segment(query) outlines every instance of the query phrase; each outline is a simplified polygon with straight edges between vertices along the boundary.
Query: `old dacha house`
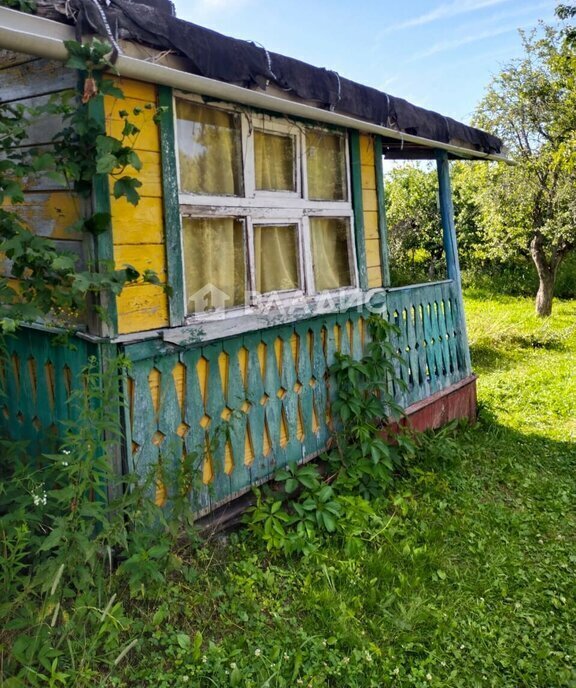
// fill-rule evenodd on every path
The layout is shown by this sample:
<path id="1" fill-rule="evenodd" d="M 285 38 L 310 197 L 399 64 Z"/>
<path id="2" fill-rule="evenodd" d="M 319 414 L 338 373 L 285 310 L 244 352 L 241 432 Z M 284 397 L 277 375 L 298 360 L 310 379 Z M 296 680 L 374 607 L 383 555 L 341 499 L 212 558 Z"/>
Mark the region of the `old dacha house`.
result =
<path id="1" fill-rule="evenodd" d="M 338 350 L 360 358 L 367 338 L 366 318 L 374 311 L 399 327 L 392 343 L 407 363 L 397 371 L 407 385 L 394 391 L 415 427 L 429 427 L 475 413 L 475 389 L 465 328 L 448 165 L 451 159 L 502 160 L 501 142 L 491 135 L 322 69 L 177 19 L 166 0 L 75 0 L 39 4 L 36 16 L 0 7 L 0 90 L 3 103 L 37 103 L 76 85 L 79 74 L 62 66 L 68 54 L 62 41 L 95 34 L 117 46 L 117 80 L 126 98 L 100 97 L 102 130 L 117 135 L 123 123 L 119 111 L 137 108 L 135 148 L 142 161 L 140 202 L 135 206 L 113 196 L 110 184 L 101 179 L 92 198 L 92 209 L 111 213 L 111 230 L 88 240 L 65 231 L 83 210 L 69 190 L 47 180 L 28 191 L 23 211 L 31 228 L 78 257 L 78 262 L 113 260 L 116 265 L 154 271 L 172 291 L 140 281 L 103 300 L 107 318 L 93 311 L 76 328 L 73 348 L 56 346 L 54 328 L 41 324 L 22 328 L 18 336 L 9 340 L 9 361 L 4 371 L 7 394 L 0 419 L 11 436 L 29 439 L 34 451 L 44 450 L 71 412 L 68 401 L 90 356 L 104 363 L 120 353 L 131 362 L 123 377 L 124 404 L 117 405 L 124 438 L 117 457 L 117 469 L 145 474 L 151 466 L 175 464 L 185 454 L 198 454 L 198 486 L 193 497 L 195 508 L 205 514 L 272 476 L 278 466 L 315 457 L 325 449 L 333 430 L 329 403 L 335 392 L 327 372 Z M 448 278 L 439 282 L 400 287 L 390 284 L 382 160 L 436 160 L 440 198 L 438 230 L 443 236 Z M 32 133 L 34 145 L 48 144 L 59 122 L 52 117 Z M 230 424 L 222 442 L 211 442 L 224 422 Z M 163 108 L 158 119 L 145 106 L 150 103 Z"/>

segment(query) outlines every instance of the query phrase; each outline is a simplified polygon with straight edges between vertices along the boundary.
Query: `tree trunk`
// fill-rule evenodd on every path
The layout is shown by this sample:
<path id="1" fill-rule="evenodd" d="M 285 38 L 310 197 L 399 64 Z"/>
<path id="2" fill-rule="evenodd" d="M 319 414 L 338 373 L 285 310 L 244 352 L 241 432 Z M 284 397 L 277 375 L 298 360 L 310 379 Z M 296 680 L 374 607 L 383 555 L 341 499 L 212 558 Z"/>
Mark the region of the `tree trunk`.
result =
<path id="1" fill-rule="evenodd" d="M 539 286 L 535 303 L 536 314 L 540 317 L 547 317 L 551 315 L 552 311 L 552 305 L 554 285 L 554 277 L 549 275 L 543 275 L 539 274 Z"/>
<path id="2" fill-rule="evenodd" d="M 530 251 L 532 259 L 536 267 L 539 279 L 539 287 L 536 297 L 535 306 L 536 314 L 540 317 L 547 317 L 551 315 L 552 309 L 553 294 L 556 276 L 559 260 L 547 260 L 545 253 L 543 236 L 537 231 L 532 240 L 530 246 Z"/>

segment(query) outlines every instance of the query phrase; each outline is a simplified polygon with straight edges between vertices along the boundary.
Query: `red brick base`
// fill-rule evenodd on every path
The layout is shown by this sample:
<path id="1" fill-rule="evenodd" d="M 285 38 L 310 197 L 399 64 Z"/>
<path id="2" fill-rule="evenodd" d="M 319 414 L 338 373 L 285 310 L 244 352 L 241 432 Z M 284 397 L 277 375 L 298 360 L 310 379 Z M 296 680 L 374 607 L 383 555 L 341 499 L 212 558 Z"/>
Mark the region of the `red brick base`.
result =
<path id="1" fill-rule="evenodd" d="M 403 424 L 407 424 L 415 430 L 420 431 L 438 428 L 456 419 L 469 419 L 471 423 L 475 421 L 477 412 L 476 375 L 471 375 L 465 379 L 425 399 L 410 406 L 405 410 L 406 418 Z"/>

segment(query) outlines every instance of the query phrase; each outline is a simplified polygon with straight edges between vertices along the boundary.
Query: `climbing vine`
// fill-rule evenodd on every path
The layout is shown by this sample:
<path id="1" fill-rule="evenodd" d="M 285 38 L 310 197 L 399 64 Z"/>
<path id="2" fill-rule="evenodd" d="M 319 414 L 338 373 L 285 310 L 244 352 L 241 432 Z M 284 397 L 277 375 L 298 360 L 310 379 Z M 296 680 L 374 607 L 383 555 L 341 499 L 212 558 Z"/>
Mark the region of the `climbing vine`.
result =
<path id="1" fill-rule="evenodd" d="M 256 503 L 249 511 L 246 520 L 251 530 L 264 540 L 269 550 L 309 555 L 317 550 L 324 536 L 334 534 L 347 538 L 346 546 L 352 550 L 356 547 L 375 516 L 369 500 L 383 495 L 391 483 L 394 473 L 415 452 L 415 444 L 409 434 L 396 430 L 392 442 L 386 426 L 402 416 L 402 408 L 394 401 L 393 388 L 404 384 L 396 371 L 403 361 L 390 342 L 390 335 L 396 328 L 381 317 L 373 314 L 367 321 L 370 338 L 363 357 L 358 361 L 348 354 L 336 353 L 336 360 L 330 369 L 330 384 L 336 387 L 336 397 L 331 406 L 331 412 L 336 428 L 334 445 L 320 463 L 302 465 L 292 464 L 275 473 L 276 485 L 256 490 Z"/>
<path id="2" fill-rule="evenodd" d="M 0 332 L 13 331 L 19 323 L 32 321 L 48 316 L 58 324 L 65 324 L 85 308 L 88 295 L 108 291 L 118 295 L 126 283 L 141 280 L 158 284 L 158 276 L 152 271 L 139 272 L 129 265 L 119 269 L 103 261 L 78 270 L 78 256 L 58 250 L 50 238 L 37 235 L 25 222 L 19 209 L 26 200 L 26 188 L 39 178 L 48 177 L 57 180 L 88 205 L 94 193 L 94 184 L 100 175 L 108 175 L 113 181 L 112 194 L 134 205 L 138 204 L 140 181 L 128 171 L 142 169 L 141 160 L 130 142 L 140 131 L 129 117 L 141 114 L 143 108 L 119 111 L 124 126 L 118 138 L 105 132 L 101 115 L 103 108 L 102 98 L 107 95 L 121 100 L 125 97 L 110 75 L 114 69 L 108 58 L 112 49 L 108 43 L 94 38 L 88 45 L 70 41 L 65 42 L 69 55 L 66 67 L 80 71 L 80 92 L 59 94 L 40 107 L 0 104 L 0 204 L 0 252 L 7 260 L 0 283 Z M 48 148 L 23 147 L 31 121 L 54 115 L 61 117 L 63 125 Z M 67 231 L 95 236 L 112 230 L 110 213 L 91 211 L 69 227 Z M 154 119 L 160 114 L 154 104 L 144 106 Z M 101 317 L 106 318 L 106 313 L 99 308 Z"/>

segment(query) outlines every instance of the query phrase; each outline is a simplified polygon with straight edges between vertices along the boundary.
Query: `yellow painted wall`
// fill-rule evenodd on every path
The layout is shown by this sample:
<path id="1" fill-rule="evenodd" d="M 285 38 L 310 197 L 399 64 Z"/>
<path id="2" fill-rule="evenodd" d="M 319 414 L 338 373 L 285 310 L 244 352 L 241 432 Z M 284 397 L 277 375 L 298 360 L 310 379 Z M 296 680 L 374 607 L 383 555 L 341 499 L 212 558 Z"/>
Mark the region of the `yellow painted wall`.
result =
<path id="1" fill-rule="evenodd" d="M 123 121 L 119 113 L 124 110 L 130 113 L 129 121 L 141 129 L 139 133 L 127 139 L 141 159 L 143 166 L 140 173 L 129 167 L 124 173 L 138 178 L 143 183 L 139 190 L 141 199 L 137 206 L 130 205 L 124 198 L 115 199 L 111 193 L 111 207 L 115 264 L 119 268 L 129 263 L 141 272 L 146 269 L 155 270 L 162 282 L 166 282 L 166 263 L 162 195 L 162 177 L 159 130 L 153 119 L 154 111 L 144 109 L 145 104 L 157 104 L 157 90 L 155 85 L 126 79 L 117 79 L 116 84 L 123 91 L 125 98 L 121 100 L 107 96 L 105 102 L 107 131 L 110 135 L 122 138 Z M 165 327 L 169 324 L 167 296 L 160 286 L 139 283 L 125 288 L 117 300 L 118 320 L 118 333 L 123 334 Z M 133 115 L 134 108 L 141 108 L 141 113 Z M 110 189 L 112 193 L 114 178 L 110 179 Z"/>
<path id="2" fill-rule="evenodd" d="M 368 286 L 372 288 L 382 286 L 381 261 L 378 215 L 378 201 L 376 189 L 376 167 L 374 141 L 374 137 L 367 134 L 360 134 L 360 152 L 364 225 L 366 248 L 366 255 L 368 279 Z"/>

